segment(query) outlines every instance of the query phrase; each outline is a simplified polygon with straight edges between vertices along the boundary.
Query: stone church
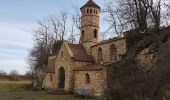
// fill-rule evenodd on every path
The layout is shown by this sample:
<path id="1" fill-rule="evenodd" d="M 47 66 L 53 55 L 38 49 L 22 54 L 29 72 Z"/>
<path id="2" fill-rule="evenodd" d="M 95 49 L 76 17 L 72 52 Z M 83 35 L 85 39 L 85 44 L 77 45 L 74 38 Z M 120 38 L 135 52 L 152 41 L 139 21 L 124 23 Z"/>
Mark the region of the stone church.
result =
<path id="1" fill-rule="evenodd" d="M 88 1 L 85 5 L 80 8 L 82 15 L 81 20 L 81 24 L 80 43 L 78 44 L 74 44 L 67 42 L 63 42 L 63 43 L 58 54 L 49 57 L 48 68 L 46 75 L 43 82 L 43 88 L 48 89 L 59 90 L 63 89 L 62 90 L 79 94 L 84 95 L 98 96 L 102 96 L 104 92 L 105 88 L 107 88 L 107 65 L 115 63 L 119 61 L 120 61 L 121 57 L 126 54 L 126 41 L 124 37 L 118 37 L 111 39 L 107 40 L 99 41 L 99 34 L 100 36 L 99 29 L 100 7 L 92 0 L 88 0 Z"/>

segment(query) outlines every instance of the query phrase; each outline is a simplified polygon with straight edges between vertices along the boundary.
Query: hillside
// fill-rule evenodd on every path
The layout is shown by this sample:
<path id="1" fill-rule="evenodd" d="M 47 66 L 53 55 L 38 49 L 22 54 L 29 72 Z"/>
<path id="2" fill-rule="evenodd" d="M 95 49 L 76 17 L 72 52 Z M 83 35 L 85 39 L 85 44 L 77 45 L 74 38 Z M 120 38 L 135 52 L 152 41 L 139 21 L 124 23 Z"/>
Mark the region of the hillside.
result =
<path id="1" fill-rule="evenodd" d="M 168 28 L 164 28 L 158 33 L 153 33 L 143 34 L 134 32 L 130 32 L 126 34 L 127 42 L 127 54 L 123 56 L 122 60 L 116 63 L 109 65 L 108 68 L 112 68 L 110 70 L 108 81 L 108 84 L 109 88 L 106 93 L 107 97 L 111 97 L 110 98 L 109 100 L 156 100 L 162 100 L 162 98 L 166 97 L 167 89 L 166 87 L 169 86 L 170 82 L 170 61 L 169 63 L 170 55 L 170 27 L 166 27 Z"/>

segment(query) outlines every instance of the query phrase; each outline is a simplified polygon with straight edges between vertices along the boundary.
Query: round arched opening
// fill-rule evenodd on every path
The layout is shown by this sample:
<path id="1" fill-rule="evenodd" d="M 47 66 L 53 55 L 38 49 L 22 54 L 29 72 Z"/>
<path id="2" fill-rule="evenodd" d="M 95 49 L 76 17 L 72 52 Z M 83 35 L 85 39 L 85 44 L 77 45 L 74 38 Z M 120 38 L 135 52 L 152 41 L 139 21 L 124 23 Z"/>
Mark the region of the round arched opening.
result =
<path id="1" fill-rule="evenodd" d="M 59 70 L 59 88 L 64 88 L 65 86 L 65 70 L 62 66 Z"/>

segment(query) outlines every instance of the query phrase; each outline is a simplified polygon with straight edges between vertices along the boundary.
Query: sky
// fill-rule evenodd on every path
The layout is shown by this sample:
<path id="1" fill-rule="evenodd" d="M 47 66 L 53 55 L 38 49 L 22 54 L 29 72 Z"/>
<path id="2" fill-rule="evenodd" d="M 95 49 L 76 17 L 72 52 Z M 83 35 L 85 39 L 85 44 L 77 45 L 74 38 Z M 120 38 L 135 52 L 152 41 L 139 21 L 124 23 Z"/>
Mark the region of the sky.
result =
<path id="1" fill-rule="evenodd" d="M 32 47 L 33 43 L 33 30 L 37 28 L 37 21 L 42 19 L 47 16 L 52 15 L 58 15 L 56 14 L 62 11 L 73 12 L 73 7 L 79 7 L 79 8 L 84 5 L 87 1 L 88 0 L 0 0 L 0 70 L 2 70 L 8 73 L 12 70 L 16 70 L 21 74 L 25 74 L 25 72 L 29 70 L 26 61 L 29 51 Z M 102 7 L 106 1 L 107 0 L 94 0 L 96 3 Z M 99 22 L 103 23 L 102 21 Z"/>

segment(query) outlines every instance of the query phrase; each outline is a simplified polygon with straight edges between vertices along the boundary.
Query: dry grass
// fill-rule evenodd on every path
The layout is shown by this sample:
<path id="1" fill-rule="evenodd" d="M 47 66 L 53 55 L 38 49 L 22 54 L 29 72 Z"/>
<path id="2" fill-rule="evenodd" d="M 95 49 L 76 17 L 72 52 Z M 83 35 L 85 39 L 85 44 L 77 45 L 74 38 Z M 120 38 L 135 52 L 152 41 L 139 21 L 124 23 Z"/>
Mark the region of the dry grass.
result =
<path id="1" fill-rule="evenodd" d="M 30 83 L 32 83 L 28 81 L 18 82 L 12 81 L 14 82 L 6 81 L 0 81 L 0 100 L 96 100 L 93 98 L 94 99 L 90 98 L 87 98 L 70 94 L 59 95 L 49 94 L 45 91 L 33 91 L 25 90 L 26 87 L 30 86 Z"/>

